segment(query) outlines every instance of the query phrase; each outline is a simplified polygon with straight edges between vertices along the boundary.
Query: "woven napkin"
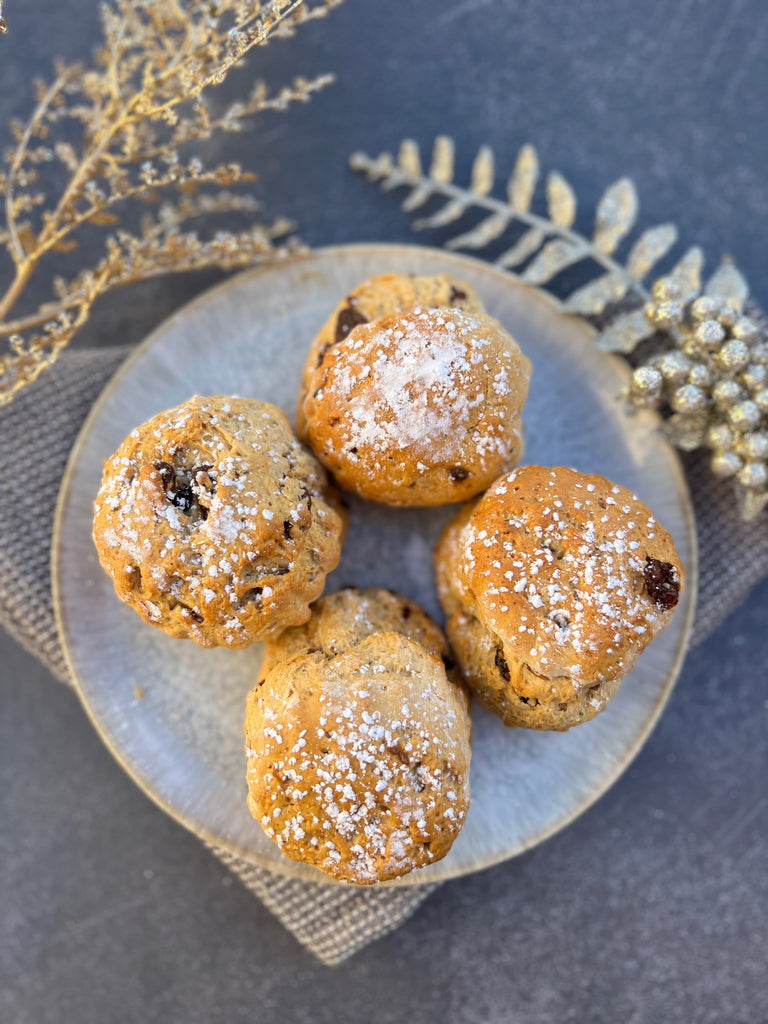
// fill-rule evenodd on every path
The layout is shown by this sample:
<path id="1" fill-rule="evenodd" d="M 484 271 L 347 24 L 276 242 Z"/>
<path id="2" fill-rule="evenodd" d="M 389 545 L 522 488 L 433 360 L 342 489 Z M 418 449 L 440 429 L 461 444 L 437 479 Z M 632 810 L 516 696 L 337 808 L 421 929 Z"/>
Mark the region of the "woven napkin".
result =
<path id="1" fill-rule="evenodd" d="M 33 385 L 23 390 L 10 405 L 0 410 L 0 481 L 0 622 L 60 680 L 71 683 L 55 623 L 50 585 L 50 557 L 54 502 L 72 444 L 93 401 L 130 350 L 123 348 L 69 351 Z M 368 943 L 401 924 L 437 886 L 433 884 L 381 889 L 326 885 L 283 877 L 213 846 L 212 850 L 312 954 L 327 964 L 337 964 Z M 692 453 L 683 459 L 696 514 L 700 556 L 700 592 L 693 642 L 700 642 L 738 605 L 755 583 L 768 574 L 768 533 L 765 513 L 749 524 L 739 520 L 730 485 L 711 477 L 705 453 Z M 31 473 L 36 486 L 28 487 Z"/>

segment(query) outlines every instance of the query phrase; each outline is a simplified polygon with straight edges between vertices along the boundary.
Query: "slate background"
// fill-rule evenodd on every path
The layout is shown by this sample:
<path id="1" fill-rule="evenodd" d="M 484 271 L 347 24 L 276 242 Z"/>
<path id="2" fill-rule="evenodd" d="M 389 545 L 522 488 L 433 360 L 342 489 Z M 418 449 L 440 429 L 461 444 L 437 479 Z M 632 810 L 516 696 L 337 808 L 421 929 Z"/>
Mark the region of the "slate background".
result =
<path id="1" fill-rule="evenodd" d="M 10 1024 L 240 1021 L 411 1022 L 549 1024 L 758 1024 L 768 1021 L 768 759 L 766 690 L 768 582 L 708 642 L 690 655 L 668 709 L 644 750 L 616 786 L 568 830 L 512 862 L 441 887 L 406 925 L 335 970 L 318 965 L 192 836 L 156 809 L 111 760 L 71 694 L 5 635 L 0 636 L 0 1018 Z M 440 242 L 440 233 L 415 240 L 398 205 L 345 167 L 350 152 L 393 150 L 405 134 L 429 148 L 436 133 L 450 133 L 457 140 L 457 176 L 466 178 L 478 145 L 491 143 L 504 176 L 523 142 L 535 143 L 545 169 L 558 168 L 572 182 L 581 202 L 578 225 L 585 230 L 604 186 L 627 172 L 638 184 L 643 225 L 674 219 L 686 244 L 701 243 L 713 263 L 723 251 L 735 254 L 759 302 L 768 305 L 765 265 L 768 61 L 768 7 L 760 0 L 647 0 L 642 5 L 605 0 L 407 0 L 386 4 L 350 0 L 330 17 L 264 49 L 226 87 L 233 95 L 260 74 L 273 82 L 334 70 L 338 82 L 306 107 L 262 118 L 255 132 L 228 140 L 221 153 L 260 171 L 257 189 L 271 213 L 294 217 L 310 245 L 372 240 Z M 100 38 L 94 0 L 6 0 L 10 34 L 0 39 L 0 126 L 30 110 L 30 79 L 48 74 L 54 57 L 84 58 Z M 79 344 L 136 343 L 164 317 L 222 275 L 206 273 L 146 283 L 99 305 Z"/>

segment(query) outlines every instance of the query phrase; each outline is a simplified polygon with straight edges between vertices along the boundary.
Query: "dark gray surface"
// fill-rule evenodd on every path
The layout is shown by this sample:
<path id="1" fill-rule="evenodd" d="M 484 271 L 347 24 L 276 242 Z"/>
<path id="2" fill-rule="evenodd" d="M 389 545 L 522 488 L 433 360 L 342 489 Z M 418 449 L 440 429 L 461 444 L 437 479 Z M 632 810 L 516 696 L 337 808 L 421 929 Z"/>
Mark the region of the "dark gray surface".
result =
<path id="1" fill-rule="evenodd" d="M 316 963 L 198 843 L 148 802 L 110 758 L 70 694 L 4 636 L 0 636 L 0 1021 L 21 1024 L 238 1020 L 314 1022 L 429 1021 L 532 1024 L 759 1023 L 768 1021 L 768 761 L 766 688 L 768 583 L 707 644 L 690 656 L 668 710 L 640 757 L 610 793 L 565 832 L 518 860 L 441 888 L 405 926 L 332 971 Z M 674 218 L 686 243 L 701 242 L 712 260 L 732 250 L 764 305 L 768 296 L 763 270 L 768 207 L 766 118 L 768 9 L 761 0 L 626 4 L 606 1 L 375 3 L 351 0 L 331 17 L 256 55 L 240 83 L 262 70 L 273 79 L 334 69 L 339 83 L 308 107 L 263 120 L 259 131 L 229 142 L 226 152 L 261 171 L 260 190 L 273 212 L 296 217 L 310 243 L 412 238 L 397 204 L 345 169 L 350 151 L 393 149 L 404 134 L 428 144 L 440 131 L 455 135 L 463 175 L 480 143 L 492 143 L 504 174 L 523 141 L 537 145 L 545 168 L 557 167 L 573 182 L 582 202 L 580 225 L 587 228 L 595 200 L 607 183 L 628 172 L 638 183 L 644 225 Z M 54 53 L 82 58 L 97 39 L 96 3 L 7 1 L 11 35 L 0 39 L 0 124 L 28 110 L 26 81 L 47 70 Z M 81 343 L 134 341 L 217 274 L 152 282 L 101 304 Z"/>

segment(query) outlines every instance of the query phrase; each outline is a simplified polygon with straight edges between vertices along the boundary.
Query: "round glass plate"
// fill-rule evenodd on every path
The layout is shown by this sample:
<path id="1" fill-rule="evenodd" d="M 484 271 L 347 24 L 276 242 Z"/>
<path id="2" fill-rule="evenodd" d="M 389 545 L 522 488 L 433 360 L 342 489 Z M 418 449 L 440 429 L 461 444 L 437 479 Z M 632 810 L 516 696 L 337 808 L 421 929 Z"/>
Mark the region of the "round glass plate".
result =
<path id="1" fill-rule="evenodd" d="M 436 250 L 405 246 L 363 245 L 334 248 L 232 278 L 182 309 L 149 337 L 108 384 L 86 422 L 71 457 L 57 507 L 52 569 L 58 623 L 70 667 L 86 710 L 113 754 L 143 790 L 170 814 L 207 841 L 282 873 L 333 883 L 317 870 L 286 859 L 247 812 L 242 724 L 246 695 L 259 675 L 261 644 L 243 651 L 205 650 L 170 638 L 146 625 L 115 596 L 110 579 L 100 568 L 91 537 L 92 508 L 104 463 L 134 426 L 196 393 L 252 396 L 279 404 L 293 417 L 300 373 L 310 341 L 339 300 L 364 278 L 387 272 L 454 275 L 476 287 L 489 312 L 505 325 L 534 364 L 533 381 L 525 411 L 526 461 L 600 473 L 634 491 L 673 535 L 689 581 L 670 627 L 649 646 L 609 707 L 594 720 L 564 734 L 510 729 L 475 705 L 473 712 L 472 804 L 463 830 L 446 859 L 397 881 L 404 884 L 447 879 L 494 864 L 535 845 L 579 815 L 617 779 L 646 740 L 669 695 L 684 655 L 693 612 L 696 574 L 693 516 L 682 472 L 654 414 L 626 415 L 621 393 L 628 374 L 622 362 L 595 351 L 593 331 L 579 319 L 562 316 L 548 298 L 486 263 Z M 406 511 L 352 499 L 348 537 L 340 565 L 327 582 L 327 592 L 347 584 L 389 587 L 411 597 L 442 622 L 434 587 L 431 556 L 434 543 L 456 507 Z"/>

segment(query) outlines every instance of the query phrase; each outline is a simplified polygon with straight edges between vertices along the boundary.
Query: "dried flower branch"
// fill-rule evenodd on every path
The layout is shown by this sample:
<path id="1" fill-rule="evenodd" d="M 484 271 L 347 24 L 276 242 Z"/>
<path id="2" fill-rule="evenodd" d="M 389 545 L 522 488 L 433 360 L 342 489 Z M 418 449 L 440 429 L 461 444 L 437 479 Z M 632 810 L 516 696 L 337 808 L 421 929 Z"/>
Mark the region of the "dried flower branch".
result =
<path id="1" fill-rule="evenodd" d="M 0 301 L 0 336 L 9 338 L 10 352 L 0 356 L 0 405 L 49 365 L 87 319 L 95 299 L 109 290 L 168 272 L 212 267 L 233 268 L 285 257 L 299 247 L 286 220 L 253 224 L 241 232 L 221 232 L 206 241 L 188 227 L 188 221 L 213 214 L 252 213 L 259 207 L 252 197 L 231 190 L 255 179 L 237 164 L 204 165 L 198 157 L 180 152 L 191 142 L 207 140 L 216 132 L 241 132 L 255 115 L 270 110 L 283 111 L 329 85 L 333 77 L 297 78 L 274 95 L 259 81 L 246 99 L 229 105 L 223 112 L 211 112 L 205 97 L 249 51 L 275 35 L 291 35 L 300 24 L 325 15 L 343 0 L 321 0 L 313 6 L 302 0 L 113 0 L 102 8 L 104 43 L 91 67 L 58 62 L 53 83 L 35 82 L 37 106 L 26 124 L 11 123 L 14 142 L 5 157 L 6 171 L 0 174 L 0 194 L 4 201 L 5 227 L 0 236 L 13 264 L 15 274 Z M 79 230 L 86 226 L 108 229 L 104 254 L 95 269 L 81 271 L 69 281 L 55 279 L 55 298 L 23 316 L 13 315 L 30 281 L 47 254 L 76 250 Z M 154 204 L 168 191 L 179 197 L 144 215 L 138 234 L 121 226 L 133 203 Z"/>

